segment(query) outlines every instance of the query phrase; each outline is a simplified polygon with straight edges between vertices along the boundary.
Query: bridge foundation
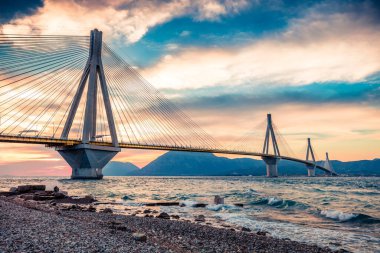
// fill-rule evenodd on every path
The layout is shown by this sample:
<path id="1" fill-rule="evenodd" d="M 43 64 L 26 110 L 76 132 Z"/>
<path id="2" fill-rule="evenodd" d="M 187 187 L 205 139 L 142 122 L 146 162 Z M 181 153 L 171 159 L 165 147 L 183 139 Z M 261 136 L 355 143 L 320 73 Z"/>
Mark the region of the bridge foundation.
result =
<path id="1" fill-rule="evenodd" d="M 266 167 L 267 177 L 278 177 L 278 164 L 279 158 L 271 157 L 262 157 L 263 161 L 266 163 Z"/>
<path id="2" fill-rule="evenodd" d="M 308 176 L 310 177 L 314 177 L 315 175 L 315 166 L 313 165 L 308 165 L 306 166 L 308 171 Z"/>
<path id="3" fill-rule="evenodd" d="M 88 144 L 80 144 L 75 146 L 67 147 L 57 147 L 56 149 L 59 153 L 66 161 L 72 168 L 72 172 L 71 179 L 103 179 L 102 169 L 121 149 L 116 147 L 100 146 Z"/>

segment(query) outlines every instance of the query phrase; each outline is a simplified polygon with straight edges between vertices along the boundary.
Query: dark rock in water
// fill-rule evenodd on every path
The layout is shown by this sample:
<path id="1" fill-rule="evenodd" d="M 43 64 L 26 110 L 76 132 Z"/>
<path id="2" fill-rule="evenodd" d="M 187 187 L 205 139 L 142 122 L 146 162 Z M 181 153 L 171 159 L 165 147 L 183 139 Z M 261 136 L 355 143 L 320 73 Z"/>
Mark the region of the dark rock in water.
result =
<path id="1" fill-rule="evenodd" d="M 151 213 L 151 210 L 147 209 L 142 212 L 145 214 Z"/>
<path id="2" fill-rule="evenodd" d="M 164 212 L 160 213 L 157 217 L 158 218 L 166 219 L 170 219 L 170 218 L 169 214 L 168 214 Z"/>
<path id="3" fill-rule="evenodd" d="M 147 240 L 147 236 L 143 233 L 133 233 L 132 236 L 133 239 L 140 242 L 146 242 Z"/>
<path id="4" fill-rule="evenodd" d="M 85 199 L 91 202 L 92 202 L 96 201 L 94 197 L 91 195 L 87 195 L 83 198 Z"/>
<path id="5" fill-rule="evenodd" d="M 22 185 L 17 187 L 17 191 L 20 193 L 26 193 L 32 191 L 45 191 L 46 187 L 45 185 Z"/>
<path id="6" fill-rule="evenodd" d="M 214 203 L 215 205 L 224 204 L 224 198 L 223 198 L 218 195 L 217 194 L 214 198 Z"/>
<path id="7" fill-rule="evenodd" d="M 17 187 L 11 187 L 9 191 L 9 192 L 16 193 L 17 191 Z"/>
<path id="8" fill-rule="evenodd" d="M 179 219 L 181 217 L 178 215 L 171 215 L 171 217 L 175 219 Z"/>
<path id="9" fill-rule="evenodd" d="M 54 192 L 59 192 L 59 190 L 58 186 L 55 186 L 53 189 Z"/>
<path id="10" fill-rule="evenodd" d="M 91 212 L 96 212 L 96 208 L 91 205 L 88 207 L 88 211 Z"/>
<path id="11" fill-rule="evenodd" d="M 259 231 L 255 234 L 262 236 L 267 236 L 265 235 L 270 234 L 266 231 Z"/>
<path id="12" fill-rule="evenodd" d="M 195 217 L 195 221 L 201 222 L 205 222 L 205 216 L 203 215 L 199 215 Z"/>
<path id="13" fill-rule="evenodd" d="M 144 205 L 149 206 L 178 206 L 179 204 L 179 202 L 155 202 L 153 203 L 147 203 Z"/>
<path id="14" fill-rule="evenodd" d="M 106 208 L 101 212 L 106 213 L 113 213 L 112 209 L 108 208 Z"/>
<path id="15" fill-rule="evenodd" d="M 57 199 L 61 199 L 66 197 L 66 195 L 64 193 L 60 192 L 54 192 L 54 197 Z"/>
<path id="16" fill-rule="evenodd" d="M 337 253 L 348 253 L 351 252 L 344 249 L 340 249 L 334 252 Z"/>
<path id="17" fill-rule="evenodd" d="M 242 203 L 234 203 L 234 205 L 240 207 L 244 207 L 244 204 Z"/>
<path id="18" fill-rule="evenodd" d="M 202 207 L 206 207 L 208 205 L 204 203 L 197 203 L 192 206 L 193 207 L 198 208 Z"/>
<path id="19" fill-rule="evenodd" d="M 241 230 L 245 232 L 251 232 L 251 229 L 250 229 L 246 227 L 242 227 Z"/>

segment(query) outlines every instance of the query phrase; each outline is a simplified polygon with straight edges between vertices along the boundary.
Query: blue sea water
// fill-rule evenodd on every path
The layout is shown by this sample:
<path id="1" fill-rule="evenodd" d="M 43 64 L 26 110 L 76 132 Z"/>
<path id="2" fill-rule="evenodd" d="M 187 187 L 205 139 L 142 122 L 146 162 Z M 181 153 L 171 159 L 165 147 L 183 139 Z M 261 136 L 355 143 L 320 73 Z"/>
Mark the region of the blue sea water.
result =
<path id="1" fill-rule="evenodd" d="M 182 203 L 183 207 L 175 206 L 155 207 L 157 210 L 179 215 L 182 219 L 194 220 L 195 215 L 202 214 L 206 216 L 206 221 L 217 227 L 227 223 L 236 229 L 243 226 L 255 231 L 268 231 L 273 237 L 284 238 L 329 247 L 333 249 L 344 249 L 355 252 L 380 252 L 380 178 L 321 177 L 312 178 L 300 177 L 267 178 L 259 177 L 106 177 L 100 181 L 76 181 L 60 178 L 50 177 L 28 178 L 14 177 L 10 178 L 0 178 L 0 190 L 6 190 L 13 186 L 23 184 L 42 183 L 51 188 L 57 185 L 63 190 L 68 191 L 70 195 L 83 195 L 92 194 L 106 206 L 113 208 L 116 213 L 129 214 L 133 211 L 143 210 L 143 203 L 163 201 L 177 201 Z M 213 205 L 213 199 L 216 194 L 225 198 L 225 205 Z M 204 203 L 209 204 L 204 208 L 197 208 L 193 206 L 197 203 Z M 237 203 L 243 203 L 243 207 L 234 206 Z"/>

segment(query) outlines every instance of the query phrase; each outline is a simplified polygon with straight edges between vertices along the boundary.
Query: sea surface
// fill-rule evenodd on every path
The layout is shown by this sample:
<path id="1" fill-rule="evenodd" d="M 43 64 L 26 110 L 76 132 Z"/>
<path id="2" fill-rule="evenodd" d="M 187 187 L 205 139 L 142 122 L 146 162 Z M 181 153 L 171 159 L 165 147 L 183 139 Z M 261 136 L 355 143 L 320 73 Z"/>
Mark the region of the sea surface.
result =
<path id="1" fill-rule="evenodd" d="M 254 231 L 268 231 L 273 237 L 284 238 L 329 247 L 333 249 L 344 249 L 354 252 L 380 252 L 380 178 L 348 177 L 317 177 L 313 178 L 299 177 L 268 178 L 260 177 L 107 177 L 99 181 L 75 181 L 62 178 L 50 177 L 31 178 L 27 177 L 9 177 L 0 179 L 0 190 L 7 190 L 12 186 L 24 184 L 46 184 L 50 189 L 56 185 L 71 195 L 86 195 L 91 194 L 103 203 L 97 208 L 112 207 L 116 213 L 127 214 L 137 210 L 145 210 L 143 204 L 147 202 L 178 201 L 184 206 L 153 207 L 158 211 L 173 214 L 177 214 L 183 219 L 194 220 L 194 216 L 201 214 L 206 215 L 206 221 L 215 226 L 226 224 L 235 228 L 246 227 Z M 214 205 L 213 201 L 215 194 L 225 198 L 225 205 Z M 197 203 L 205 203 L 209 205 L 204 208 L 197 208 L 193 206 Z M 234 206 L 237 202 L 245 205 L 242 207 Z"/>

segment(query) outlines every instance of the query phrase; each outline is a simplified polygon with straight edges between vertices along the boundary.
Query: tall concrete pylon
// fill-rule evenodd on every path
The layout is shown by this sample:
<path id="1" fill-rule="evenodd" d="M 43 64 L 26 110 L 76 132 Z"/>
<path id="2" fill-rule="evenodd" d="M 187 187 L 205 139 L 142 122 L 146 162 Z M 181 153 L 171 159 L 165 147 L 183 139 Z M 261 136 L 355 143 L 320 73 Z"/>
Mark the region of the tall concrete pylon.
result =
<path id="1" fill-rule="evenodd" d="M 330 171 L 331 176 L 333 173 L 335 173 L 335 172 L 332 165 L 330 160 L 329 159 L 329 155 L 327 151 L 326 153 L 326 159 L 324 164 L 324 168 L 325 168 Z"/>
<path id="2" fill-rule="evenodd" d="M 278 177 L 278 162 L 280 158 L 280 153 L 277 142 L 273 127 L 271 114 L 267 114 L 267 126 L 265 138 L 264 142 L 263 151 L 262 153 L 267 155 L 269 156 L 262 156 L 263 161 L 267 164 L 266 165 L 267 177 Z M 272 145 L 274 154 L 269 154 L 269 147 L 272 142 Z"/>
<path id="3" fill-rule="evenodd" d="M 68 139 L 71 128 L 88 79 L 88 85 L 82 136 L 82 143 L 78 145 L 65 147 L 57 147 L 56 149 L 72 168 L 71 179 L 99 179 L 103 178 L 102 170 L 105 165 L 121 150 L 118 146 L 118 142 L 112 110 L 101 57 L 102 45 L 102 32 L 95 29 L 91 31 L 90 40 L 89 58 L 88 59 L 66 121 L 61 136 L 62 139 Z M 97 104 L 98 85 L 97 82 L 98 78 L 100 82 L 101 91 L 105 109 L 110 134 L 113 146 L 102 146 L 90 144 L 90 142 L 96 140 Z"/>
<path id="4" fill-rule="evenodd" d="M 307 150 L 306 157 L 306 161 L 309 161 L 313 163 L 313 165 L 306 165 L 306 166 L 308 170 L 308 176 L 311 177 L 315 176 L 316 163 L 315 154 L 314 156 L 314 151 L 311 145 L 311 141 L 310 138 L 307 138 L 308 145 Z"/>

